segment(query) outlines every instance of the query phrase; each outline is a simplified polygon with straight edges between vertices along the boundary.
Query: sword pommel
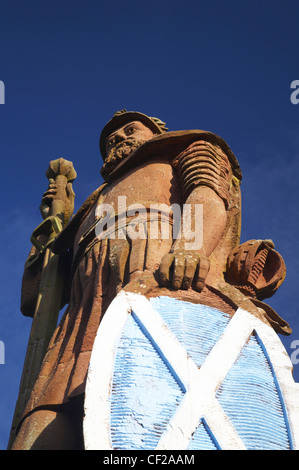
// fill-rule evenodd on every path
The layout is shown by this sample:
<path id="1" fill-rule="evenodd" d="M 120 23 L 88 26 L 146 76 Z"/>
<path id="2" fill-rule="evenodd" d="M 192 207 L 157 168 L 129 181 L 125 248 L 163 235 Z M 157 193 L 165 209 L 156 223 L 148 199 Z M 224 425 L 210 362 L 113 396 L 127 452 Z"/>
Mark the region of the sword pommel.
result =
<path id="1" fill-rule="evenodd" d="M 64 159 L 62 158 L 58 158 L 60 159 L 53 160 L 50 162 L 49 167 L 46 173 L 47 178 L 49 179 L 51 178 L 55 180 L 59 176 L 63 176 L 66 178 L 67 182 L 73 182 L 77 176 L 77 174 L 75 170 L 72 162 Z"/>

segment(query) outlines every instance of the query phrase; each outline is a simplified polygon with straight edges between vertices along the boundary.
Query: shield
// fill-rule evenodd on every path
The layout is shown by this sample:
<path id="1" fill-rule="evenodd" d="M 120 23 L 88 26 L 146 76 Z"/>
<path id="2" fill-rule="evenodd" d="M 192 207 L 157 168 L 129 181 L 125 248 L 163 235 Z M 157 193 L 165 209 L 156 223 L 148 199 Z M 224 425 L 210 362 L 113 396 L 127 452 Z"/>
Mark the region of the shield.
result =
<path id="1" fill-rule="evenodd" d="M 95 341 L 89 368 L 86 387 L 84 431 L 85 449 L 90 450 L 233 450 L 285 450 L 298 449 L 299 429 L 299 386 L 292 377 L 292 364 L 278 336 L 268 324 L 244 309 L 238 308 L 233 317 L 215 308 L 162 296 L 148 299 L 141 295 L 121 291 L 108 308 L 100 325 Z"/>

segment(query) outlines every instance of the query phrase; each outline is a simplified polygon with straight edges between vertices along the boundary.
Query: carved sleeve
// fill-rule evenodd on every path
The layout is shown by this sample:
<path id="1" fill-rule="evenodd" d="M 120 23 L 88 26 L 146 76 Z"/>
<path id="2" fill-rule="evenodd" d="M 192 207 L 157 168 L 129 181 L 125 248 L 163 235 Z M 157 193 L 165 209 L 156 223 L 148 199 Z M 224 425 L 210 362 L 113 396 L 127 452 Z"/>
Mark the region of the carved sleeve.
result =
<path id="1" fill-rule="evenodd" d="M 232 171 L 230 163 L 227 157 L 220 147 L 207 141 L 201 140 L 190 145 L 186 150 L 179 154 L 173 162 L 173 165 L 176 169 L 180 179 L 185 200 L 189 195 L 193 189 L 201 185 L 211 187 L 223 200 L 227 208 L 229 200 L 229 190 L 231 185 L 232 175 Z"/>

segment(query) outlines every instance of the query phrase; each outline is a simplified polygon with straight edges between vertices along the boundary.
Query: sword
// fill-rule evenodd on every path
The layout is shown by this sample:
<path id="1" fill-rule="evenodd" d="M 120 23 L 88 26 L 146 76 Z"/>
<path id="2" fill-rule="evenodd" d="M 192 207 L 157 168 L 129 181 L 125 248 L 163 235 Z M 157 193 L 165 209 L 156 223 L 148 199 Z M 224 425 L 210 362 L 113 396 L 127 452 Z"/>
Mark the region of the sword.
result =
<path id="1" fill-rule="evenodd" d="M 37 377 L 51 337 L 56 327 L 62 299 L 64 280 L 59 268 L 59 255 L 55 255 L 51 250 L 51 246 L 57 234 L 62 230 L 64 222 L 64 213 L 66 194 L 66 187 L 68 183 L 73 182 L 77 175 L 72 163 L 62 158 L 50 162 L 46 176 L 54 180 L 57 188 L 56 195 L 50 207 L 49 215 L 34 231 L 31 237 L 31 242 L 37 249 L 37 254 L 29 258 L 25 264 L 27 268 L 39 261 L 42 255 L 43 260 L 40 285 L 27 348 L 20 384 L 18 397 L 15 409 L 8 446 L 9 450 L 13 444 L 19 423 L 23 415 L 24 410 Z M 48 241 L 43 245 L 39 239 L 39 235 L 47 235 Z"/>

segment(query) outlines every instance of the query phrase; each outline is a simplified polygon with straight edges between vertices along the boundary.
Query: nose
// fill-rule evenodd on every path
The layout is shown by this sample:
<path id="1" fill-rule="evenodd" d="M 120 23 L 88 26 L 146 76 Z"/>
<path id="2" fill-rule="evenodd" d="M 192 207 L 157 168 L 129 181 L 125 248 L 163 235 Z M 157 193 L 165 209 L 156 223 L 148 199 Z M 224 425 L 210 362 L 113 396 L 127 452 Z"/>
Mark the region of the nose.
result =
<path id="1" fill-rule="evenodd" d="M 115 142 L 116 144 L 126 139 L 127 137 L 124 131 L 123 130 L 118 132 L 117 132 L 114 137 Z"/>

